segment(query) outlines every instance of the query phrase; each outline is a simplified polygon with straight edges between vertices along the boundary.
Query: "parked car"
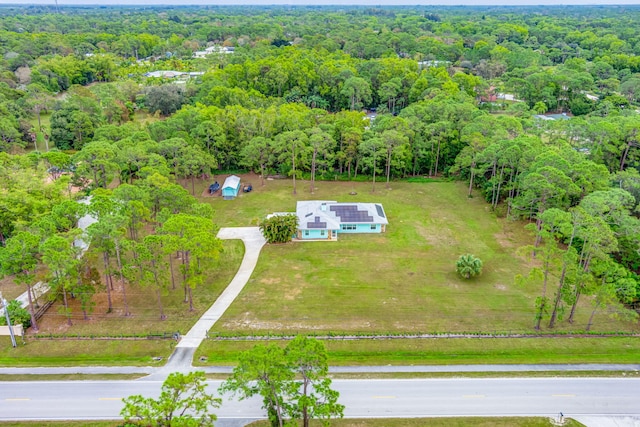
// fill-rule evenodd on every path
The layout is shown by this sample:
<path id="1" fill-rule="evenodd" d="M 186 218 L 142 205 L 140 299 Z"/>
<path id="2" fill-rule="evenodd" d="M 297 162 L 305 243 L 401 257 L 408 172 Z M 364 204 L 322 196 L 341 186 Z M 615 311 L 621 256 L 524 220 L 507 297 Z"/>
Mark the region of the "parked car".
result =
<path id="1" fill-rule="evenodd" d="M 250 184 L 248 184 L 243 187 L 243 192 L 247 193 L 252 191 L 252 185 Z"/>
<path id="2" fill-rule="evenodd" d="M 215 182 L 209 186 L 209 193 L 212 194 L 219 190 L 220 189 L 220 185 L 217 181 Z"/>

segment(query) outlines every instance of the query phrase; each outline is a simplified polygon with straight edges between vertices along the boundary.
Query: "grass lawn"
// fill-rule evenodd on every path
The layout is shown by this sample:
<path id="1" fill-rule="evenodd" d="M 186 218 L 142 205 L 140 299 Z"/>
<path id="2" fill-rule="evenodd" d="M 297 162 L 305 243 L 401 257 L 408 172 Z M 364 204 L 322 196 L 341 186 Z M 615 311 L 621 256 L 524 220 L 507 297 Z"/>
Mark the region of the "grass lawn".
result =
<path id="1" fill-rule="evenodd" d="M 496 218 L 481 198 L 467 198 L 465 184 L 453 182 L 394 182 L 388 190 L 380 183 L 372 195 L 370 183 L 318 182 L 316 194 L 310 194 L 308 182 L 299 182 L 297 197 L 292 194 L 291 180 L 269 180 L 264 188 L 255 174 L 242 175 L 243 183 L 252 183 L 255 190 L 229 202 L 205 193 L 210 182 L 224 180 L 224 174 L 196 182 L 196 194 L 215 208 L 215 221 L 220 227 L 254 225 L 269 212 L 294 211 L 296 200 L 313 199 L 383 203 L 390 223 L 385 234 L 341 235 L 338 242 L 309 242 L 266 246 L 248 285 L 212 330 L 226 334 L 305 333 L 385 333 L 396 334 L 416 332 L 533 332 L 533 307 L 540 285 L 515 286 L 514 275 L 527 272 L 531 265 L 514 255 L 517 248 L 533 241 L 520 223 Z M 637 362 L 640 351 L 637 338 L 605 338 L 509 339 L 459 339 L 332 341 L 327 343 L 331 365 L 362 364 L 524 363 Z M 153 291 L 132 285 L 127 288 L 131 317 L 124 317 L 120 290 L 113 292 L 114 312 L 106 314 L 104 295 L 99 296 L 90 320 L 84 320 L 78 306 L 74 308 L 74 325 L 69 328 L 55 305 L 41 321 L 41 334 L 124 335 L 180 331 L 182 335 L 215 300 L 237 271 L 244 249 L 240 241 L 225 241 L 224 263 L 212 273 L 207 285 L 194 290 L 196 311 L 189 313 L 179 288 L 162 297 L 168 319 L 160 322 Z M 28 345 L 9 349 L 7 336 L 0 348 L 0 366 L 128 365 L 147 365 L 153 356 L 168 356 L 174 341 L 70 341 L 28 340 Z M 196 356 L 207 355 L 209 364 L 234 364 L 239 352 L 251 346 L 251 342 L 206 341 Z M 484 272 L 479 278 L 467 281 L 458 278 L 453 268 L 458 255 L 469 252 L 484 260 Z M 604 331 L 638 331 L 638 325 L 613 320 L 599 313 L 593 329 Z M 557 331 L 582 330 L 590 313 L 590 300 L 584 297 L 573 325 L 561 321 Z"/>
<path id="2" fill-rule="evenodd" d="M 24 345 L 19 344 L 15 349 L 11 347 L 10 338 L 2 336 L 0 340 L 0 366 L 24 367 L 69 366 L 163 366 L 176 344 L 174 340 L 131 340 L 121 341 L 75 340 L 55 341 L 43 340 L 31 341 Z M 162 361 L 154 361 L 153 357 L 162 357 Z"/>
<path id="3" fill-rule="evenodd" d="M 515 256 L 518 247 L 532 243 L 532 237 L 523 229 L 524 223 L 496 218 L 481 198 L 466 198 L 466 184 L 455 182 L 393 182 L 390 190 L 380 183 L 372 195 L 370 183 L 338 182 L 318 182 L 316 194 L 310 194 L 308 182 L 299 182 L 297 196 L 292 195 L 291 180 L 269 180 L 264 188 L 255 175 L 249 175 L 242 182 L 252 182 L 255 190 L 232 201 L 224 201 L 219 197 L 206 197 L 215 209 L 217 221 L 221 226 L 243 226 L 256 224 L 258 219 L 273 211 L 295 211 L 296 200 L 311 199 L 383 203 L 389 222 L 386 233 L 365 235 L 341 235 L 338 242 L 308 242 L 265 246 L 249 284 L 214 328 L 212 332 L 298 333 L 357 332 L 380 333 L 415 332 L 533 332 L 534 303 L 542 285 L 516 286 L 514 275 L 527 273 L 530 267 L 526 261 Z M 464 281 L 455 272 L 455 260 L 463 253 L 472 253 L 484 261 L 484 270 L 479 278 Z M 585 327 L 591 306 L 585 297 L 573 325 L 561 321 L 557 331 L 580 330 Z M 612 320 L 601 314 L 596 316 L 594 329 L 605 331 L 632 330 L 636 325 Z M 196 194 L 202 194 L 207 183 L 199 180 Z M 215 177 L 220 183 L 224 176 Z"/>
<path id="4" fill-rule="evenodd" d="M 506 417 L 502 418 L 480 417 L 469 417 L 467 418 L 433 418 L 411 419 L 352 419 L 332 420 L 331 425 L 337 427 L 461 427 L 545 427 L 554 425 L 546 418 L 538 417 Z M 26 427 L 31 426 L 54 427 L 115 427 L 121 424 L 121 421 L 27 421 L 23 422 L 0 422 L 0 426 L 7 427 Z M 271 425 L 266 421 L 258 421 L 249 425 L 253 427 L 267 427 Z M 571 427 L 579 427 L 583 424 L 568 419 L 564 426 Z M 322 426 L 319 422 L 312 422 L 310 426 Z"/>
<path id="5" fill-rule="evenodd" d="M 561 338 L 471 339 L 461 338 L 364 340 L 353 341 L 331 340 L 324 341 L 328 352 L 329 364 L 334 366 L 345 365 L 350 366 L 365 365 L 446 365 L 465 364 L 594 363 L 636 363 L 640 358 L 640 339 L 631 337 L 612 337 L 610 338 Z M 255 345 L 262 345 L 262 342 L 238 341 L 239 342 L 206 340 L 199 348 L 194 359 L 194 364 L 203 365 L 232 365 L 236 363 L 240 352 L 250 349 Z M 207 363 L 199 362 L 200 356 L 206 356 Z M 285 346 L 285 341 L 275 341 Z"/>

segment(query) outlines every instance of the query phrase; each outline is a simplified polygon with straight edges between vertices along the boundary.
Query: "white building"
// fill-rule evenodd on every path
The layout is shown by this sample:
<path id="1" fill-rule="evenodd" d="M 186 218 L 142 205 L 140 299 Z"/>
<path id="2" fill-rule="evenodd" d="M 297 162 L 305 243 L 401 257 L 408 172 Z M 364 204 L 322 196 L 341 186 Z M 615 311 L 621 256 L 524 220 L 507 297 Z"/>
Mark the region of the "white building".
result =
<path id="1" fill-rule="evenodd" d="M 204 58 L 211 54 L 230 54 L 234 52 L 234 47 L 230 47 L 214 45 L 215 46 L 208 46 L 205 50 L 201 51 L 197 51 L 193 53 L 193 58 Z"/>

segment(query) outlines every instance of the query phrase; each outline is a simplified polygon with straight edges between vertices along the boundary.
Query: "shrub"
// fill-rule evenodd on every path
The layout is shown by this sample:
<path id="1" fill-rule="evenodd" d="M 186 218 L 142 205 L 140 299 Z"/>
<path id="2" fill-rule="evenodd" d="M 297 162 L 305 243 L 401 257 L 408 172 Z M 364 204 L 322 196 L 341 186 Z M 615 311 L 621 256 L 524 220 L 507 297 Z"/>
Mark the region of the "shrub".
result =
<path id="1" fill-rule="evenodd" d="M 468 279 L 477 276 L 481 274 L 483 265 L 482 261 L 478 258 L 471 254 L 464 254 L 459 257 L 456 263 L 456 270 L 463 278 Z"/>
<path id="2" fill-rule="evenodd" d="M 275 215 L 265 219 L 258 225 L 261 231 L 268 243 L 285 243 L 290 242 L 297 230 L 298 226 L 298 220 L 296 214 L 288 214 L 284 215 Z"/>

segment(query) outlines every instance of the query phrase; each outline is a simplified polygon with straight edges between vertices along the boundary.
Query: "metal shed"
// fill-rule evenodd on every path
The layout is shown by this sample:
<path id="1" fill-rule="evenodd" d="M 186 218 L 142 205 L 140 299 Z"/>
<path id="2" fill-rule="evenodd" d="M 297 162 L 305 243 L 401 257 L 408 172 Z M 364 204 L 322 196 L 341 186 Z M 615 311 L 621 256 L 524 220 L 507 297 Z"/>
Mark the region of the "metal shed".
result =
<path id="1" fill-rule="evenodd" d="M 237 197 L 241 185 L 239 177 L 235 175 L 231 175 L 225 179 L 224 183 L 222 187 L 222 195 L 224 200 L 231 200 Z"/>

